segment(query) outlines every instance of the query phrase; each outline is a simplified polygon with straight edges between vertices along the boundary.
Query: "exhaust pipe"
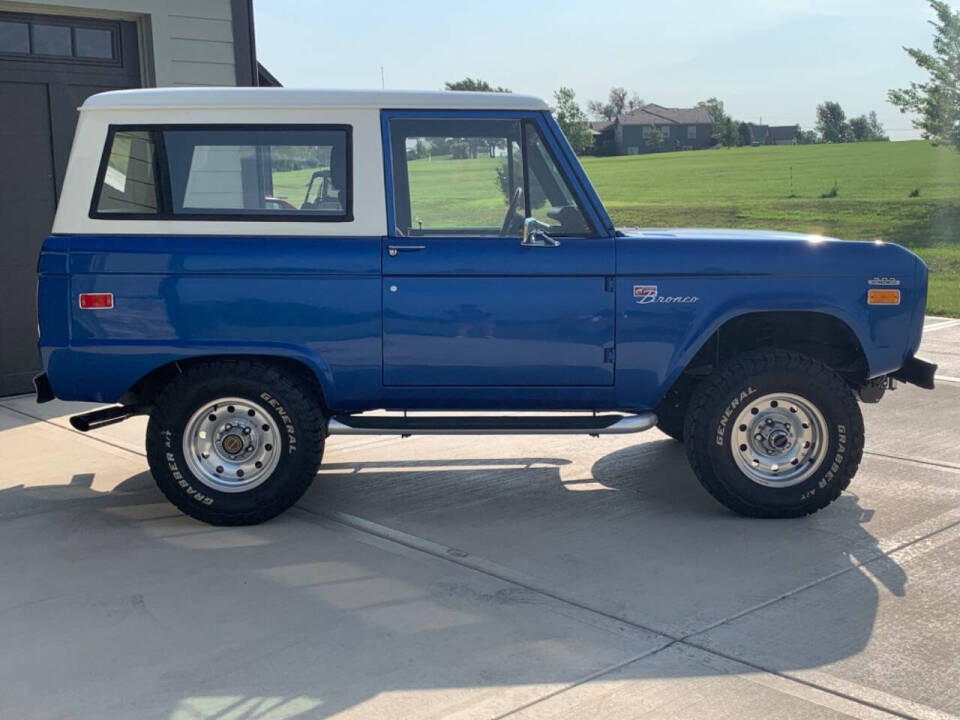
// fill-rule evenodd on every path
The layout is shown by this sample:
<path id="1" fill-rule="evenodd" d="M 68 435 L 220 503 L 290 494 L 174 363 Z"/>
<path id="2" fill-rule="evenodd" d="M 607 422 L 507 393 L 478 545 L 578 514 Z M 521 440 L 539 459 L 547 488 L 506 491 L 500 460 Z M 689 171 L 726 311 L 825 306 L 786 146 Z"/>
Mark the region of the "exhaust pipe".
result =
<path id="1" fill-rule="evenodd" d="M 69 420 L 71 426 L 80 432 L 84 432 L 120 422 L 136 415 L 144 414 L 148 411 L 148 407 L 139 405 L 119 405 L 73 416 Z"/>

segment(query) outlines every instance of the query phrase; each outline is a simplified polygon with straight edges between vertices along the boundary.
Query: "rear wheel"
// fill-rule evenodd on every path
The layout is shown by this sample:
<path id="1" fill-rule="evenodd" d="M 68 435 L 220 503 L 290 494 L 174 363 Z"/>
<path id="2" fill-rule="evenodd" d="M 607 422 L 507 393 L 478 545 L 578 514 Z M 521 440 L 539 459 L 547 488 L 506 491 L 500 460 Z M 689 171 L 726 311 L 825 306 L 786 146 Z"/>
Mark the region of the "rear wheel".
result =
<path id="1" fill-rule="evenodd" d="M 147 428 L 147 453 L 150 467 L 159 488 L 173 504 L 192 517 L 214 525 L 244 525 L 258 523 L 274 517 L 295 503 L 310 486 L 323 452 L 324 427 L 321 409 L 310 387 L 300 379 L 267 364 L 240 360 L 236 361 L 214 361 L 189 368 L 169 384 L 157 399 Z"/>
<path id="2" fill-rule="evenodd" d="M 850 387 L 840 376 L 818 361 L 795 352 L 770 350 L 750 353 L 736 358 L 702 383 L 692 397 L 685 425 L 688 456 L 698 479 L 713 496 L 729 508 L 751 517 L 797 517 L 815 512 L 835 500 L 848 485 L 859 465 L 863 446 L 863 420 Z"/>

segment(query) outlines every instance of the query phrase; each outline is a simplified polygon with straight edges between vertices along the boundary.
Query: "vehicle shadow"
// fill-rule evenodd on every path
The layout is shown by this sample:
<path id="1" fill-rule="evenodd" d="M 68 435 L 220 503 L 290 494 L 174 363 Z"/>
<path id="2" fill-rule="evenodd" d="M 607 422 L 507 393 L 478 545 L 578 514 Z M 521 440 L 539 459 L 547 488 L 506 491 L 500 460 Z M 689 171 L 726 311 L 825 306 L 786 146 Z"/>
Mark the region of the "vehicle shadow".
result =
<path id="1" fill-rule="evenodd" d="M 857 586 L 841 649 L 826 642 L 820 655 L 797 663 L 797 669 L 831 662 L 862 650 L 871 636 L 879 595 L 870 575 L 894 596 L 906 595 L 907 573 L 880 549 L 879 541 L 867 528 L 874 512 L 849 492 L 828 508 L 810 517 L 788 520 L 761 520 L 739 517 L 713 500 L 690 472 L 682 445 L 670 440 L 655 440 L 615 450 L 589 464 L 564 459 L 361 461 L 324 464 L 319 485 L 306 496 L 302 505 L 317 512 L 343 512 L 507 566 L 579 604 L 677 638 L 699 633 L 752 607 L 840 573 L 849 573 Z"/>
<path id="2" fill-rule="evenodd" d="M 145 471 L 104 493 L 91 490 L 92 476 L 78 473 L 69 486 L 0 489 L 0 519 L 46 516 L 29 525 L 0 523 L 1 564 L 27 597 L 22 608 L 0 592 L 7 636 L 20 650 L 16 662 L 0 660 L 0 672 L 43 707 L 42 678 L 55 671 L 69 693 L 97 684 L 73 666 L 77 654 L 99 658 L 98 674 L 124 684 L 123 698 L 103 695 L 86 716 L 124 715 L 133 697 L 138 713 L 157 716 L 234 717 L 327 717 L 389 696 L 391 712 L 413 717 L 449 703 L 450 714 L 462 703 L 439 692 L 453 689 L 482 699 L 510 689 L 573 682 L 621 657 L 610 647 L 629 646 L 626 636 L 601 631 L 529 590 L 359 534 L 323 519 L 304 523 L 305 513 L 293 513 L 252 528 L 211 528 L 183 516 L 166 503 Z M 855 564 L 872 558 L 871 571 L 893 595 L 905 594 L 907 576 L 894 560 L 880 556 L 878 542 L 863 526 L 871 511 L 849 493 L 819 516 L 793 521 L 757 521 L 736 517 L 710 499 L 685 467 L 682 446 L 671 441 L 653 441 L 611 452 L 586 465 L 559 452 L 527 457 L 394 460 L 377 459 L 328 463 L 301 505 L 312 512 L 342 511 L 507 566 L 579 605 L 670 636 L 690 635 L 818 579 L 845 570 L 842 621 L 778 671 L 822 666 L 858 654 L 871 637 L 878 606 L 878 587 Z M 638 663 L 620 669 L 621 680 L 693 676 L 719 672 L 699 663 Z M 31 552 L 68 558 L 46 572 Z M 800 608 L 790 622 L 802 632 L 813 620 Z M 39 550 L 15 549 L 5 527 Z"/>

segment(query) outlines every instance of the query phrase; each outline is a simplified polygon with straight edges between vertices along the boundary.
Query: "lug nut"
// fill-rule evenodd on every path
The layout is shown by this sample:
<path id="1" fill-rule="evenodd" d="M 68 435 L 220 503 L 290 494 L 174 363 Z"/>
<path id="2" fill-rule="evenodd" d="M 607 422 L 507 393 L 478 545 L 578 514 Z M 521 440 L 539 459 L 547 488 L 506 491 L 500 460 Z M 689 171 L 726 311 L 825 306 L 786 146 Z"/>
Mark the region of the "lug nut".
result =
<path id="1" fill-rule="evenodd" d="M 249 435 L 251 431 L 249 427 L 244 427 L 242 432 L 243 432 L 244 435 Z"/>
<path id="2" fill-rule="evenodd" d="M 219 474 L 224 472 L 224 468 L 221 466 L 217 466 L 216 468 L 216 472 Z"/>

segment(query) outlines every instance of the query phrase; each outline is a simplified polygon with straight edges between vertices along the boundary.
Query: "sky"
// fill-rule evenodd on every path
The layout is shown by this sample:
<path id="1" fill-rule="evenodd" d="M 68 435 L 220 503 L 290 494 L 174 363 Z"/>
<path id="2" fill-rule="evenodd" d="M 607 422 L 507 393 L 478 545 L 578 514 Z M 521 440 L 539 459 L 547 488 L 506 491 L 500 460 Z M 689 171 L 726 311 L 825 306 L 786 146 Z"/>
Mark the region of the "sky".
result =
<path id="1" fill-rule="evenodd" d="M 570 86 L 585 111 L 588 99 L 604 99 L 612 86 L 622 86 L 649 102 L 671 107 L 689 107 L 712 95 L 722 99 L 728 113 L 738 120 L 813 127 L 817 103 L 838 100 L 850 118 L 874 110 L 894 141 L 919 137 L 910 120 L 887 102 L 887 91 L 925 78 L 902 47 L 931 48 L 933 14 L 925 0 L 615 0 L 466 0 L 441 2 L 434 0 L 323 2 L 316 0 L 254 0 L 257 57 L 285 86 L 331 88 L 442 89 L 446 82 L 469 76 L 551 101 L 557 87 Z"/>

